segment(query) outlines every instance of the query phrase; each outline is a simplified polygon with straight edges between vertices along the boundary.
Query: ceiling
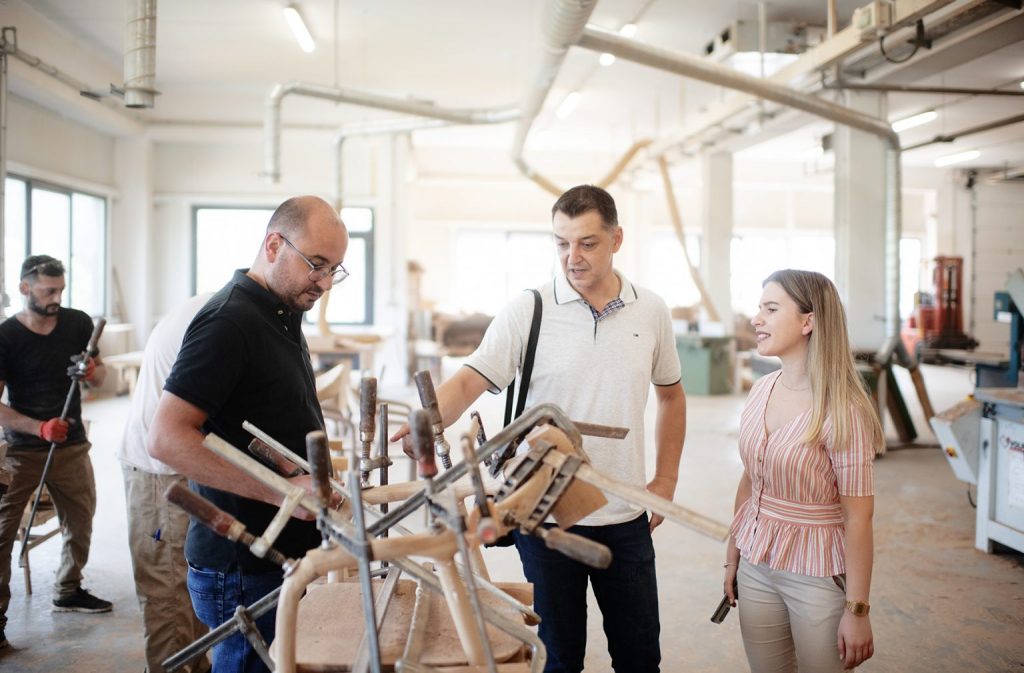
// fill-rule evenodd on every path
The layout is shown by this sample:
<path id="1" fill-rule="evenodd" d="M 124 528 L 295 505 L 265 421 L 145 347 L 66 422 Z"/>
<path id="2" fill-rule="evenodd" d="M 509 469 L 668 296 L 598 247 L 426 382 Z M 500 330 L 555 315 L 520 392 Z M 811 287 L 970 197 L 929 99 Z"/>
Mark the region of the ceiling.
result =
<path id="1" fill-rule="evenodd" d="M 534 64 L 541 46 L 542 0 L 497 3 L 474 0 L 297 0 L 318 45 L 312 54 L 300 51 L 283 18 L 279 0 L 165 0 L 158 5 L 157 106 L 141 114 L 152 125 L 228 124 L 259 130 L 265 100 L 275 83 L 298 81 L 386 93 L 433 101 L 442 106 L 484 108 L 518 103 L 534 76 Z M 684 119 L 727 95 L 721 89 L 619 60 L 609 68 L 597 65 L 597 53 L 572 49 L 528 141 L 528 150 L 544 149 L 620 152 L 639 138 L 661 136 L 681 127 Z M 708 41 L 734 19 L 757 20 L 757 2 L 709 0 L 600 0 L 590 22 L 613 30 L 630 21 L 638 23 L 637 39 L 671 49 L 699 54 Z M 891 120 L 927 109 L 940 109 L 939 120 L 901 136 L 905 145 L 1024 112 L 1024 99 L 952 95 L 891 94 L 889 104 Z M 93 48 L 115 68 L 120 68 L 125 0 L 26 0 L 27 5 Z M 1024 28 L 1014 42 L 996 50 L 975 49 L 976 57 L 925 71 L 911 83 L 937 86 L 1010 87 L 1024 79 Z M 328 128 L 350 122 L 392 117 L 395 113 L 290 97 L 283 107 L 284 123 Z M 982 147 L 984 165 L 1024 164 L 1024 123 L 956 141 L 955 148 Z M 794 160 L 794 147 L 805 147 L 830 130 L 828 125 L 810 123 L 746 153 L 764 160 Z M 504 148 L 511 146 L 513 124 L 484 130 L 422 132 L 428 142 L 486 144 Z M 826 0 L 774 0 L 766 4 L 767 19 L 795 19 L 825 24 Z M 552 112 L 566 92 L 577 88 L 582 94 L 578 109 L 566 120 L 556 119 Z M 914 150 L 904 158 L 908 163 L 929 164 L 934 157 L 952 151 L 948 144 Z M 840 27 L 865 0 L 837 0 Z M 25 45 L 21 47 L 46 60 L 45 45 Z M 72 73 L 74 64 L 55 64 Z"/>

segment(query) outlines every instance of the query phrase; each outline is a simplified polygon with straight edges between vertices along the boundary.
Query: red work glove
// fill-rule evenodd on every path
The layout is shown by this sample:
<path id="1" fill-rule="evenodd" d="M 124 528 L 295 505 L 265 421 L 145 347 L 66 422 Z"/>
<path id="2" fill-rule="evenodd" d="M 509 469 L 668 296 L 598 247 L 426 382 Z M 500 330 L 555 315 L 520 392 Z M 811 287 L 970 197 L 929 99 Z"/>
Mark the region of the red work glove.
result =
<path id="1" fill-rule="evenodd" d="M 56 417 L 41 423 L 38 435 L 45 440 L 58 443 L 64 442 L 67 438 L 69 428 L 69 424 L 66 420 Z"/>

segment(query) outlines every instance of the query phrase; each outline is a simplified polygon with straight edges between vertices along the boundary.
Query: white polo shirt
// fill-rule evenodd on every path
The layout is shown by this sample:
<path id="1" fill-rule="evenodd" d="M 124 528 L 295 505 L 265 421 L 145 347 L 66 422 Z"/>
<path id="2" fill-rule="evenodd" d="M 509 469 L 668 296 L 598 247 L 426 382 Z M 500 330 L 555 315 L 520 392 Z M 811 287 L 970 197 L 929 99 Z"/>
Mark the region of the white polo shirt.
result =
<path id="1" fill-rule="evenodd" d="M 651 385 L 672 385 L 680 382 L 680 366 L 668 307 L 660 297 L 631 283 L 618 271 L 623 307 L 596 321 L 582 297 L 573 289 L 563 274 L 538 289 L 543 301 L 542 319 L 526 407 L 548 402 L 559 406 L 572 420 L 625 427 L 631 431 L 621 440 L 585 436 L 583 447 L 595 468 L 610 476 L 642 488 L 647 484 L 644 445 L 644 414 Z M 510 302 L 492 321 L 479 347 L 465 363 L 491 382 L 490 392 L 498 394 L 508 387 L 523 363 L 533 312 L 533 293 L 525 292 Z M 644 510 L 609 495 L 609 504 L 579 522 L 583 525 L 608 525 L 633 520 Z"/>

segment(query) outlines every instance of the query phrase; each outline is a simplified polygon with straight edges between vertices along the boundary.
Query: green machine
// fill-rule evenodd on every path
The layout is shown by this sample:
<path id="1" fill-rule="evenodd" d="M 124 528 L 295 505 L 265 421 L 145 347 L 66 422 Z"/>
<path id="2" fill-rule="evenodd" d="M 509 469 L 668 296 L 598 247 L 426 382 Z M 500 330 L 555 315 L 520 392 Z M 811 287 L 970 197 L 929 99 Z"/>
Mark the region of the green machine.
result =
<path id="1" fill-rule="evenodd" d="M 704 395 L 731 394 L 733 390 L 732 353 L 734 337 L 728 336 L 708 336 L 687 333 L 676 335 L 676 345 L 680 361 L 682 384 L 687 394 Z"/>

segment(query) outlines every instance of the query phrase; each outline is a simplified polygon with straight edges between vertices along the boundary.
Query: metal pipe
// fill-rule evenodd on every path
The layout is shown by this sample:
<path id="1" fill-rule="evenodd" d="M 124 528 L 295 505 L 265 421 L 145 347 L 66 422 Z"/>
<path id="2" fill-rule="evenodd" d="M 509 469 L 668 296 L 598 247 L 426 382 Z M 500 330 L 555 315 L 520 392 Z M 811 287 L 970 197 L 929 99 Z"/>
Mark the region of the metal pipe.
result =
<path id="1" fill-rule="evenodd" d="M 747 75 L 728 67 L 695 56 L 643 44 L 595 26 L 587 25 L 581 37 L 579 46 L 595 51 L 613 53 L 616 57 L 692 78 L 744 92 L 882 137 L 893 147 L 899 148 L 899 138 L 886 121 L 858 112 L 837 104 L 822 100 L 780 84 Z"/>
<path id="2" fill-rule="evenodd" d="M 273 182 L 280 180 L 280 123 L 281 105 L 285 96 L 298 95 L 343 103 L 388 110 L 461 124 L 473 125 L 482 124 L 498 124 L 516 120 L 519 116 L 519 109 L 513 106 L 481 109 L 466 109 L 444 108 L 428 102 L 415 101 L 388 95 L 300 82 L 275 85 L 265 104 L 264 139 L 264 177 Z"/>
<path id="3" fill-rule="evenodd" d="M 886 176 L 885 199 L 886 204 L 885 223 L 885 255 L 884 259 L 886 284 L 885 293 L 885 329 L 887 337 L 898 337 L 900 332 L 899 299 L 900 280 L 899 249 L 902 231 L 901 214 L 902 208 L 900 150 L 898 144 L 886 150 Z"/>
<path id="4" fill-rule="evenodd" d="M 900 151 L 899 138 L 887 121 L 873 117 L 792 89 L 783 85 L 744 74 L 727 67 L 691 55 L 645 45 L 597 27 L 587 25 L 578 45 L 599 52 L 609 52 L 620 58 L 700 80 L 738 90 L 872 134 L 885 140 L 889 146 L 886 159 L 886 243 L 885 256 L 886 278 L 886 326 L 887 336 L 897 335 L 899 330 L 899 242 L 901 231 L 900 214 Z"/>
<path id="5" fill-rule="evenodd" d="M 124 43 L 124 101 L 127 108 L 150 108 L 154 106 L 154 97 L 158 93 L 155 89 L 156 53 L 156 24 L 157 0 L 126 0 L 126 19 Z"/>
<path id="6" fill-rule="evenodd" d="M 759 75 L 762 79 L 766 76 L 765 69 L 765 53 L 767 50 L 767 27 L 766 2 L 758 2 L 758 17 L 759 49 Z"/>
<path id="7" fill-rule="evenodd" d="M 937 87 L 902 85 L 862 84 L 854 84 L 841 81 L 823 86 L 827 89 L 908 93 L 941 94 L 958 94 L 988 96 L 1024 96 L 1024 91 L 983 89 L 960 87 Z"/>
<path id="8" fill-rule="evenodd" d="M 523 174 L 546 190 L 557 195 L 561 193 L 560 188 L 549 179 L 535 171 L 526 161 L 523 156 L 526 139 L 532 125 L 538 115 L 569 50 L 578 40 L 598 0 L 562 0 L 558 2 L 548 2 L 545 6 L 542 22 L 542 50 L 534 83 L 526 92 L 519 106 L 521 113 L 511 151 L 512 161 Z"/>
<path id="9" fill-rule="evenodd" d="M 7 147 L 7 106 L 8 84 L 7 34 L 16 30 L 12 27 L 4 27 L 0 39 L 0 241 L 6 241 L 5 219 L 6 205 Z M 0 245 L 0 318 L 6 317 L 6 309 L 10 303 L 6 290 L 6 245 Z"/>
<path id="10" fill-rule="evenodd" d="M 77 91 L 87 97 L 92 88 L 84 82 L 75 78 L 19 48 L 16 41 L 10 42 L 5 39 L 2 46 L 5 53 L 14 57 L 32 67 L 41 71 Z"/>
<path id="11" fill-rule="evenodd" d="M 395 119 L 381 120 L 344 126 L 338 131 L 334 141 L 334 165 L 335 207 L 338 212 L 342 210 L 344 197 L 343 170 L 343 151 L 345 142 L 348 138 L 358 136 L 392 134 L 403 133 L 415 130 L 448 126 L 453 123 L 444 120 L 423 118 Z"/>
<path id="12" fill-rule="evenodd" d="M 1024 114 L 1015 116 L 973 127 L 946 135 L 935 136 L 932 140 L 926 141 L 903 148 L 904 152 L 939 143 L 944 143 L 953 142 L 961 137 L 1011 125 L 1017 123 L 1024 122 Z"/>

